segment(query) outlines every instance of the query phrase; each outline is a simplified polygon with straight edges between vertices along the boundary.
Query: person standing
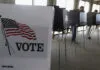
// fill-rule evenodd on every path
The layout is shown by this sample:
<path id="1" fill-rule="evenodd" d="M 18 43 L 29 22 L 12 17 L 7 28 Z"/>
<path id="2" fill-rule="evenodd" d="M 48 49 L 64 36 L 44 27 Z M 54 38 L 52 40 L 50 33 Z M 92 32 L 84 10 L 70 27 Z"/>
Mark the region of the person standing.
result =
<path id="1" fill-rule="evenodd" d="M 87 35 L 89 40 L 91 39 L 90 33 L 91 34 L 91 28 L 93 27 L 90 25 L 87 32 Z M 98 10 L 94 10 L 94 12 L 96 14 L 98 13 Z M 93 20 L 96 21 L 96 19 L 95 19 L 96 17 L 95 16 Z M 96 25 L 96 28 L 98 27 L 98 25 Z M 96 16 L 96 15 L 95 15 Z M 95 22 L 94 22 L 95 23 Z"/>
<path id="2" fill-rule="evenodd" d="M 72 31 L 72 42 L 77 43 L 76 40 L 76 33 L 78 25 L 77 26 L 78 23 L 74 25 L 71 25 Z M 79 10 L 76 11 L 80 12 L 84 12 L 84 6 L 81 6 Z"/>

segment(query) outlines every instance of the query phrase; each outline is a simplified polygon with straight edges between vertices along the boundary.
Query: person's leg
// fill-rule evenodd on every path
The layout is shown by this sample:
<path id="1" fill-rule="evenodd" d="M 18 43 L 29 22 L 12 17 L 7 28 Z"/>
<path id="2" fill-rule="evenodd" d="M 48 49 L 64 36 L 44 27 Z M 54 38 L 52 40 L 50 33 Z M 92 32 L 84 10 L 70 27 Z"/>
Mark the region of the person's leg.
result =
<path id="1" fill-rule="evenodd" d="M 75 42 L 76 40 L 76 29 L 77 27 L 76 26 L 72 26 L 72 42 Z"/>
<path id="2" fill-rule="evenodd" d="M 96 25 L 96 29 L 98 29 L 99 25 Z"/>
<path id="3" fill-rule="evenodd" d="M 90 37 L 91 31 L 91 26 L 89 26 L 89 28 L 87 32 L 88 39 L 91 39 L 91 35 Z"/>

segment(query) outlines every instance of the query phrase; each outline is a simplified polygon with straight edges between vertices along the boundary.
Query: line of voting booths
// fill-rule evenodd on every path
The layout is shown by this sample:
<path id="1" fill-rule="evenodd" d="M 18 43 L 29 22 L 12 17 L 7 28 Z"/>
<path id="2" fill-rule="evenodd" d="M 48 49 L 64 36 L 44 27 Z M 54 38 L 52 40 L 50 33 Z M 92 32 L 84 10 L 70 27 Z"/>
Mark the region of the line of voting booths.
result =
<path id="1" fill-rule="evenodd" d="M 84 13 L 86 12 L 73 11 L 75 10 L 71 11 L 68 13 L 68 24 L 73 25 L 73 24 L 77 24 L 79 26 L 83 26 L 87 25 L 90 26 L 95 25 L 99 25 L 100 23 L 100 14 L 98 13 L 92 12 Z"/>
<path id="2" fill-rule="evenodd" d="M 89 26 L 96 25 L 100 25 L 100 13 L 91 12 L 87 12 L 89 13 L 75 11 L 73 10 L 74 11 L 70 11 L 68 14 L 68 24 L 73 25 L 73 24 L 77 24 L 79 26 L 83 26 L 88 25 Z"/>
<path id="3" fill-rule="evenodd" d="M 54 33 L 56 31 L 60 31 L 64 32 L 64 30 L 65 30 L 71 26 L 75 26 L 73 25 L 80 27 L 81 26 L 85 26 L 85 25 L 89 26 L 96 25 L 100 25 L 100 13 L 91 12 L 85 13 L 87 12 L 81 12 L 78 10 L 70 10 L 69 13 L 66 9 L 60 8 L 59 7 L 59 12 L 57 8 L 55 8 L 55 15 L 56 16 L 56 14 L 60 13 L 59 14 L 60 14 L 59 17 L 57 14 L 57 17 L 58 18 L 54 17 L 54 22 L 53 29 Z M 61 15 L 62 14 L 62 17 Z"/>

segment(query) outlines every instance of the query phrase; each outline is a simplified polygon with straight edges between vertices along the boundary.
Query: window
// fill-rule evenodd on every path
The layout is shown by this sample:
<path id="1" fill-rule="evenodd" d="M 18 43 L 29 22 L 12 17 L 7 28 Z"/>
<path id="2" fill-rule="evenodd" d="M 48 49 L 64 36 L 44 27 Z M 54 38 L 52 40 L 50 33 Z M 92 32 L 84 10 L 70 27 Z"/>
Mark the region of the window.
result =
<path id="1" fill-rule="evenodd" d="M 15 0 L 15 4 L 24 5 L 32 5 L 32 0 Z"/>
<path id="2" fill-rule="evenodd" d="M 74 0 L 57 0 L 57 4 L 56 5 L 60 6 L 62 8 L 66 8 L 67 11 L 68 9 L 68 11 L 73 9 L 74 5 Z"/>
<path id="3" fill-rule="evenodd" d="M 92 12 L 94 12 L 94 10 L 98 10 L 99 12 L 99 9 L 100 5 L 93 4 Z"/>
<path id="4" fill-rule="evenodd" d="M 79 3 L 79 9 L 80 7 L 80 6 L 84 6 L 85 4 L 85 2 L 80 0 Z"/>
<path id="5" fill-rule="evenodd" d="M 33 1 L 34 5 L 46 6 L 47 6 L 47 0 L 35 0 Z"/>
<path id="6" fill-rule="evenodd" d="M 33 5 L 31 4 L 36 5 L 43 6 L 47 6 L 47 0 L 15 0 L 15 4 L 24 5 Z"/>
<path id="7" fill-rule="evenodd" d="M 73 10 L 74 6 L 74 0 L 66 0 L 66 8 L 69 12 L 69 10 Z"/>
<path id="8" fill-rule="evenodd" d="M 79 8 L 82 6 L 84 6 L 84 10 L 85 12 L 89 12 L 89 2 L 84 1 L 80 0 L 79 4 Z"/>
<path id="9" fill-rule="evenodd" d="M 57 6 L 60 6 L 61 8 L 65 8 L 65 4 L 66 4 L 65 0 L 57 0 Z"/>

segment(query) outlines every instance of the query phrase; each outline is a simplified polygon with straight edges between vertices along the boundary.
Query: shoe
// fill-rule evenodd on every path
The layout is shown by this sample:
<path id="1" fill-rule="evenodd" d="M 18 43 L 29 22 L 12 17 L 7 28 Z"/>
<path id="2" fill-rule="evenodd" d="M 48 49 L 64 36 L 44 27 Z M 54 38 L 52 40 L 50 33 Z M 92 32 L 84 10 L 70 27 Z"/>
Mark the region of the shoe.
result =
<path id="1" fill-rule="evenodd" d="M 91 40 L 91 37 L 88 37 L 89 40 Z"/>
<path id="2" fill-rule="evenodd" d="M 76 41 L 72 41 L 72 43 L 77 44 L 78 44 L 80 43 Z"/>

